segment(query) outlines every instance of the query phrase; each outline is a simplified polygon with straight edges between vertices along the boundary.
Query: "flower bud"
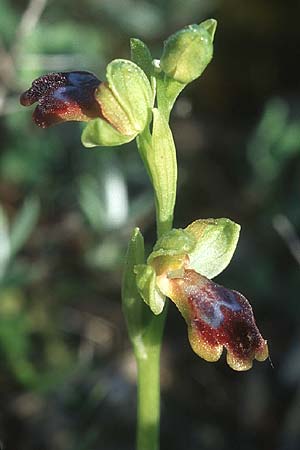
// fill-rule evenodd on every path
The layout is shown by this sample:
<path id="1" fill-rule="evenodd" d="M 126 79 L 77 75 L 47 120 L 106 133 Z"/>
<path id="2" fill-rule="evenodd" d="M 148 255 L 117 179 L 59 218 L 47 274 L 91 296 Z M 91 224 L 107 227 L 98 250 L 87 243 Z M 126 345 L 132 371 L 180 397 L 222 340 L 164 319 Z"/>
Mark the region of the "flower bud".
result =
<path id="1" fill-rule="evenodd" d="M 170 36 L 165 43 L 160 65 L 163 71 L 170 77 L 179 82 L 186 84 L 198 78 L 203 72 L 211 60 L 213 55 L 213 41 L 217 23 L 215 19 L 209 19 L 199 25 L 190 25 Z"/>

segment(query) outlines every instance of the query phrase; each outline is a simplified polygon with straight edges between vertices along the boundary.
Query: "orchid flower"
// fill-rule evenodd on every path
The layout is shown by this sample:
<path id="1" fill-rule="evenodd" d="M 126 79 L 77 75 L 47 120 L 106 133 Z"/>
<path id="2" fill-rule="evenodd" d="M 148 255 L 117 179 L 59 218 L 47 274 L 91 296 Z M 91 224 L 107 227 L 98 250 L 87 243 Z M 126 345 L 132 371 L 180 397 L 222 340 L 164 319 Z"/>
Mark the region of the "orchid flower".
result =
<path id="1" fill-rule="evenodd" d="M 160 314 L 164 306 L 164 296 L 169 297 L 175 304 L 187 323 L 189 340 L 192 348 L 198 355 L 207 361 L 213 362 L 218 360 L 222 354 L 224 346 L 227 351 L 227 362 L 232 369 L 240 371 L 251 369 L 253 360 L 264 361 L 268 356 L 268 348 L 256 325 L 251 306 L 246 298 L 240 293 L 217 284 L 210 279 L 217 275 L 228 265 L 236 246 L 239 233 L 239 226 L 228 219 L 207 219 L 195 221 L 184 230 L 173 230 L 161 237 L 157 242 L 147 261 L 148 265 L 137 265 L 135 269 L 140 294 L 146 299 L 150 299 L 149 305 L 154 313 Z"/>

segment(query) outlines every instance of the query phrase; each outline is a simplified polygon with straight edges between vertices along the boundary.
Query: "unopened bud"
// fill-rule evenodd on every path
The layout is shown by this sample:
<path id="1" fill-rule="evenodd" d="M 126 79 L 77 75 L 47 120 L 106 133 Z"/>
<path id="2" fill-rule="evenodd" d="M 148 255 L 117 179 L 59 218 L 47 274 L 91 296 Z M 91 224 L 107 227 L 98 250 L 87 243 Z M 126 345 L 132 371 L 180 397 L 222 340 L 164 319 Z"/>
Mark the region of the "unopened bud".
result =
<path id="1" fill-rule="evenodd" d="M 166 40 L 161 60 L 161 68 L 168 76 L 179 82 L 186 84 L 198 78 L 203 72 L 211 60 L 213 55 L 213 41 L 217 23 L 215 19 L 209 19 L 198 25 L 190 25 L 172 35 Z"/>

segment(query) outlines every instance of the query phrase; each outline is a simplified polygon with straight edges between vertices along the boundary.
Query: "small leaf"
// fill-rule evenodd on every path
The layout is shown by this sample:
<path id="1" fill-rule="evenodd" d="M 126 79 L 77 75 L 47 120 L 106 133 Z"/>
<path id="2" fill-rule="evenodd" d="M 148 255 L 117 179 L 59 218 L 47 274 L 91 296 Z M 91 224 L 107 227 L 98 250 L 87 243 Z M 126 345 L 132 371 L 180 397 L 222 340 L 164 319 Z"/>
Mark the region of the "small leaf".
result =
<path id="1" fill-rule="evenodd" d="M 129 142 L 134 139 L 135 135 L 129 136 L 124 135 L 117 131 L 114 127 L 104 120 L 99 118 L 89 122 L 85 128 L 82 133 L 81 139 L 82 143 L 85 147 L 90 148 L 97 146 L 118 146 L 123 144 Z"/>
<path id="2" fill-rule="evenodd" d="M 240 226 L 229 219 L 225 218 L 218 219 L 203 219 L 197 220 L 184 229 L 196 238 L 197 243 L 193 251 L 189 253 L 190 262 L 189 267 L 209 279 L 213 278 L 223 271 L 228 265 L 234 253 L 239 238 Z"/>
<path id="3" fill-rule="evenodd" d="M 138 39 L 134 38 L 130 38 L 131 57 L 132 61 L 136 64 L 144 71 L 147 76 L 149 80 L 151 80 L 151 76 L 153 72 L 152 57 L 149 49 L 146 44 L 142 41 Z"/>
<path id="4" fill-rule="evenodd" d="M 35 197 L 31 197 L 26 199 L 20 211 L 17 215 L 12 226 L 10 237 L 11 245 L 11 256 L 15 255 L 20 248 L 25 244 L 37 222 L 39 214 L 40 208 L 39 200 Z"/>
<path id="5" fill-rule="evenodd" d="M 143 265 L 136 265 L 134 269 L 136 276 L 136 283 L 140 294 L 153 313 L 157 315 L 161 313 L 164 307 L 165 302 L 165 298 L 156 287 L 156 274 L 153 268 L 149 265 L 141 264 Z"/>

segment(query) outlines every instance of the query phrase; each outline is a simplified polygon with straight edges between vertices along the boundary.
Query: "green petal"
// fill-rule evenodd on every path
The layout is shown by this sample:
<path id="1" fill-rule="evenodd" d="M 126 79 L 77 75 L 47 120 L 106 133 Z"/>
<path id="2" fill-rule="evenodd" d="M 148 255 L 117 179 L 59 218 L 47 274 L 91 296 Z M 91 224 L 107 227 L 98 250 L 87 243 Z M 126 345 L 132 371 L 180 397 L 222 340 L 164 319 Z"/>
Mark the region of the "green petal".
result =
<path id="1" fill-rule="evenodd" d="M 192 252 L 196 245 L 196 240 L 194 236 L 190 233 L 185 230 L 181 229 L 172 229 L 172 230 L 162 235 L 158 240 L 153 248 L 153 252 L 149 255 L 148 259 L 148 263 L 151 263 L 155 258 L 160 257 L 170 257 L 189 254 L 191 252 Z"/>
<path id="2" fill-rule="evenodd" d="M 185 229 L 189 233 L 196 239 L 197 243 L 193 251 L 188 254 L 190 260 L 189 267 L 204 276 L 210 279 L 216 276 L 224 270 L 228 265 L 234 253 L 239 238 L 240 226 L 229 219 L 224 218 L 218 219 L 201 219 L 194 222 Z"/>
<path id="3" fill-rule="evenodd" d="M 104 120 L 99 118 L 89 122 L 85 128 L 82 134 L 81 139 L 82 143 L 85 147 L 89 148 L 97 146 L 118 146 L 123 144 L 129 142 L 135 138 L 135 135 L 130 136 L 124 135 L 119 132 L 114 127 Z"/>
<path id="4" fill-rule="evenodd" d="M 139 292 L 141 296 L 148 305 L 154 314 L 157 315 L 161 313 L 164 307 L 165 301 L 165 297 L 161 293 L 156 287 L 156 274 L 154 270 L 150 265 L 140 264 L 141 265 L 136 265 L 134 270 L 136 275 L 136 282 Z"/>

